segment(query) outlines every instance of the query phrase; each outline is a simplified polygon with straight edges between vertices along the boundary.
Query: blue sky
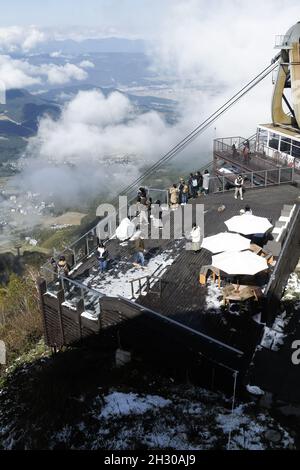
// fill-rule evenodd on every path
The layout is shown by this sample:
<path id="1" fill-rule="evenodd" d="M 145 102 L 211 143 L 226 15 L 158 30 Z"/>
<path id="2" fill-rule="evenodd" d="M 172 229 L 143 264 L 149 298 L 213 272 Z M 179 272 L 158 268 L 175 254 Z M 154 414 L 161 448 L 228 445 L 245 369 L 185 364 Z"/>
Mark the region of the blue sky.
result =
<path id="1" fill-rule="evenodd" d="M 274 16 L 285 15 L 288 10 L 299 11 L 300 17 L 299 0 L 267 0 L 263 2 L 259 0 L 214 0 L 0 0 L 0 27 L 35 25 L 42 28 L 48 27 L 53 28 L 66 28 L 74 26 L 93 28 L 100 30 L 116 32 L 117 35 L 147 37 L 154 38 L 160 28 L 164 28 L 165 24 L 176 11 L 185 18 L 185 8 L 187 8 L 187 15 L 196 16 L 200 22 L 210 18 L 221 16 L 228 11 L 232 12 L 232 21 L 237 22 L 248 14 L 259 19 L 262 7 L 267 6 L 269 14 L 265 17 L 266 24 Z M 287 23 L 292 24 L 299 19 L 293 14 Z M 281 8 L 284 2 L 284 9 Z"/>
<path id="2" fill-rule="evenodd" d="M 9 0 L 0 0 L 1 12 L 0 26 L 21 25 L 29 25 L 34 24 L 41 27 L 58 27 L 79 25 L 98 28 L 101 27 L 107 28 L 111 27 L 119 31 L 131 32 L 133 34 L 146 34 L 153 31 L 158 19 L 172 3 L 170 0 L 56 0 Z"/>

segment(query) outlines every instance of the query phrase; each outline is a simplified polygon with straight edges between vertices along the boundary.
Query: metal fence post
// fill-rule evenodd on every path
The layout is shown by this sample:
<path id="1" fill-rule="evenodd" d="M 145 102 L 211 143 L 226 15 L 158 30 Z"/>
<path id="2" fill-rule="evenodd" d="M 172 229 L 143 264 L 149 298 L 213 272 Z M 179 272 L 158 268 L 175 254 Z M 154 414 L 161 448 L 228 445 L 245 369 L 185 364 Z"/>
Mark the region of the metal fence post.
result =
<path id="1" fill-rule="evenodd" d="M 222 191 L 224 194 L 225 190 L 225 178 L 223 175 L 222 180 Z"/>
<path id="2" fill-rule="evenodd" d="M 254 184 L 254 175 L 252 171 L 251 173 L 251 188 L 253 188 Z"/>
<path id="3" fill-rule="evenodd" d="M 86 252 L 88 256 L 90 254 L 89 245 L 89 238 L 88 240 L 89 235 L 87 233 L 86 238 Z"/>
<path id="4" fill-rule="evenodd" d="M 281 180 L 281 168 L 279 168 L 278 171 L 278 183 L 280 186 Z"/>
<path id="5" fill-rule="evenodd" d="M 76 265 L 77 261 L 76 253 L 75 249 L 72 249 L 74 261 L 74 265 Z"/>
<path id="6" fill-rule="evenodd" d="M 265 170 L 265 188 L 267 185 L 267 172 L 269 171 Z"/>

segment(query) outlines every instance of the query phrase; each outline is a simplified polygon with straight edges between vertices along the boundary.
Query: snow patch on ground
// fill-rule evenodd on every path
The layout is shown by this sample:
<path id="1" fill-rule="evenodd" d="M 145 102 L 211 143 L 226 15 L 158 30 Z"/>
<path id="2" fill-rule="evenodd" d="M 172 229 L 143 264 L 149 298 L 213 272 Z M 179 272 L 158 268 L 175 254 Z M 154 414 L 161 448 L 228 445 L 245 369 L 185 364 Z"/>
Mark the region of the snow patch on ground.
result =
<path id="1" fill-rule="evenodd" d="M 255 386 L 251 385 L 246 385 L 246 388 L 248 392 L 254 395 L 255 395 L 259 396 L 264 395 L 265 392 L 259 387 L 254 385 Z"/>
<path id="2" fill-rule="evenodd" d="M 208 310 L 213 309 L 219 311 L 221 307 L 222 303 L 222 290 L 218 287 L 218 283 L 213 281 L 210 277 L 207 282 L 206 308 Z"/>
<path id="3" fill-rule="evenodd" d="M 177 257 L 171 258 L 169 254 L 164 252 L 150 259 L 147 265 L 143 267 L 134 266 L 129 268 L 126 272 L 119 272 L 117 268 L 114 271 L 101 274 L 95 276 L 89 286 L 107 296 L 116 297 L 121 296 L 130 299 L 132 298 L 131 281 L 142 277 L 154 275 L 152 274 L 159 268 L 158 273 L 172 265 L 176 258 Z M 137 281 L 134 285 L 135 292 L 137 292 L 139 285 Z M 143 293 L 147 287 L 145 285 L 141 292 Z M 146 279 L 142 280 L 142 284 L 146 282 Z"/>
<path id="4" fill-rule="evenodd" d="M 83 411 L 72 417 L 71 421 L 65 420 L 60 427 L 50 422 L 38 432 L 34 430 L 36 423 L 31 422 L 27 431 L 19 427 L 11 395 L 1 394 L 2 406 L 0 410 L 0 449 L 30 449 L 37 445 L 36 438 L 42 433 L 44 446 L 50 449 L 70 449 L 87 450 L 91 449 L 122 450 L 157 449 L 192 450 L 235 449 L 249 449 L 253 450 L 294 448 L 294 440 L 267 412 L 260 414 L 252 403 L 238 405 L 231 413 L 231 401 L 219 393 L 209 392 L 198 387 L 174 386 L 163 387 L 159 384 L 159 394 L 140 393 L 124 389 L 110 389 L 104 394 L 97 395 L 90 401 L 86 395 L 71 398 L 85 404 Z M 280 438 L 275 442 L 269 441 L 266 434 L 272 430 Z M 33 441 L 29 434 L 33 431 Z"/>
<path id="5" fill-rule="evenodd" d="M 266 327 L 264 329 L 264 334 L 261 342 L 261 346 L 274 351 L 278 351 L 284 343 L 285 336 L 284 331 L 288 324 L 290 319 L 284 311 L 283 313 L 277 316 L 273 324 L 272 328 Z"/>
<path id="6" fill-rule="evenodd" d="M 113 392 L 105 398 L 105 406 L 102 410 L 100 416 L 102 418 L 108 418 L 114 415 L 142 414 L 154 408 L 161 408 L 170 405 L 171 401 L 155 395 L 154 396 L 148 395 L 144 397 L 140 397 L 134 393 L 129 393 L 129 394 L 117 392 Z"/>
<path id="7" fill-rule="evenodd" d="M 298 274 L 296 273 L 292 273 L 289 278 L 286 287 L 282 300 L 300 300 L 300 278 Z M 296 310 L 300 308 L 300 301 L 299 304 L 296 306 Z"/>

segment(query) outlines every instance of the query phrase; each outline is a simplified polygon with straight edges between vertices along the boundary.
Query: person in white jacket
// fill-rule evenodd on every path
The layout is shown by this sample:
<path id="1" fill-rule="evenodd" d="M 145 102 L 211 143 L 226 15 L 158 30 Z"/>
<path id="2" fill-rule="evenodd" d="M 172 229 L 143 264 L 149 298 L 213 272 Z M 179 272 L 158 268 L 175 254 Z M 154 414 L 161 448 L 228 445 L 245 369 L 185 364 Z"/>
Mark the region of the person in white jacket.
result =
<path id="1" fill-rule="evenodd" d="M 201 231 L 200 227 L 195 224 L 197 223 L 193 223 L 192 230 L 190 234 L 192 239 L 192 250 L 195 252 L 199 251 L 201 247 Z"/>

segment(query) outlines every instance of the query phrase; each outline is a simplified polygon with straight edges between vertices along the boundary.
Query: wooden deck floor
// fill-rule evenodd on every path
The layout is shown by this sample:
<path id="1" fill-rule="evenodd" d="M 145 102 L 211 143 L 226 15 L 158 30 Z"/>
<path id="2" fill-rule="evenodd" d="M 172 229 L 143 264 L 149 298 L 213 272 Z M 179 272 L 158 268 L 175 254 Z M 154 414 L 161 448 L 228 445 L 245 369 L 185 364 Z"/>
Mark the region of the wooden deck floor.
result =
<path id="1" fill-rule="evenodd" d="M 227 316 L 221 316 L 212 309 L 204 313 L 206 305 L 207 287 L 200 286 L 198 281 L 199 271 L 202 265 L 211 264 L 211 255 L 205 249 L 196 254 L 185 250 L 185 240 L 181 240 L 179 246 L 180 252 L 175 261 L 162 277 L 163 286 L 161 298 L 155 292 L 150 292 L 145 296 L 141 296 L 137 299 L 137 303 L 150 308 L 164 315 L 171 317 L 184 324 L 242 350 L 251 355 L 261 335 L 261 327 L 250 318 L 243 318 L 231 315 Z M 234 199 L 233 192 L 229 192 L 199 197 L 190 203 L 203 203 L 205 207 L 205 236 L 213 235 L 226 229 L 224 221 L 237 214 L 246 204 L 250 205 L 255 215 L 267 217 L 275 224 L 279 217 L 284 204 L 292 204 L 299 203 L 299 188 L 289 185 L 282 185 L 259 189 L 246 190 L 244 201 Z M 120 261 L 124 262 L 118 265 L 120 271 L 128 269 L 132 266 L 133 246 L 123 246 L 116 240 L 111 240 L 107 245 L 116 267 Z M 148 252 L 148 258 L 158 253 L 175 246 L 175 241 L 161 240 L 146 240 L 145 245 Z M 81 280 L 85 272 L 90 266 L 95 265 L 96 261 L 92 256 L 79 270 L 74 277 Z M 219 214 L 218 210 L 219 205 L 225 205 L 225 211 Z"/>

